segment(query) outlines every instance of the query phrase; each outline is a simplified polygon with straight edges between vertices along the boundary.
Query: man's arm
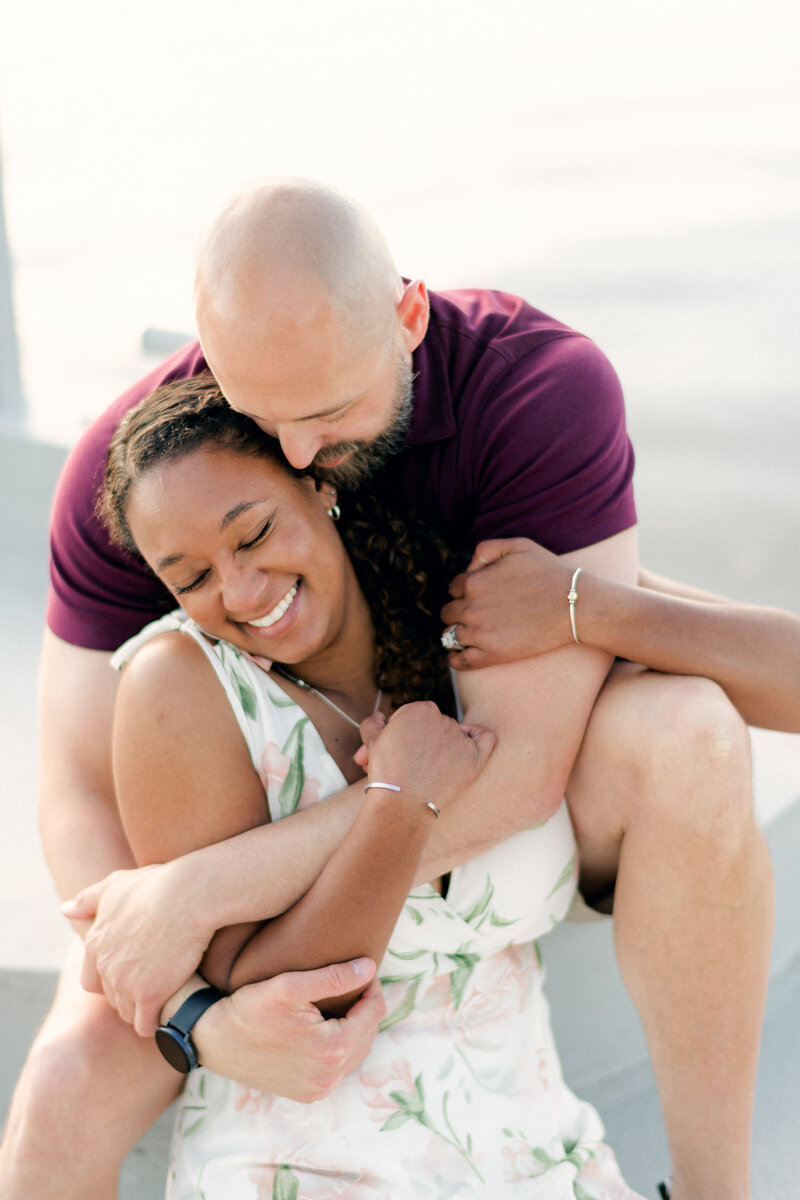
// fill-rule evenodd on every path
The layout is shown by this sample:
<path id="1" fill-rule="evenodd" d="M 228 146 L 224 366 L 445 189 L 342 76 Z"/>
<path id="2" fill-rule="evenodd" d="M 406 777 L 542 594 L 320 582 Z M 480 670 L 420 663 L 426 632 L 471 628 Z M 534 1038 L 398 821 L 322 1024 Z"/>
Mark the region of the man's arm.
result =
<path id="1" fill-rule="evenodd" d="M 467 837 L 477 839 L 481 824 L 494 838 L 502 826 L 502 836 L 536 822 L 554 811 L 564 796 L 567 781 L 597 695 L 611 665 L 611 655 L 587 646 L 570 645 L 539 656 L 501 664 L 479 672 L 465 672 L 459 675 L 459 688 L 467 720 L 490 726 L 497 736 L 496 748 L 483 774 L 455 814 Z M 632 529 L 567 556 L 572 564 L 584 563 L 606 579 L 625 581 L 636 579 L 636 529 Z"/>
<path id="2" fill-rule="evenodd" d="M 588 569 L 579 576 L 576 621 L 580 642 L 666 673 L 704 676 L 719 683 L 748 724 L 800 733 L 800 617 L 784 611 L 739 604 L 640 570 L 638 588 L 603 578 Z M 515 539 L 479 545 L 469 572 L 453 582 L 453 600 L 443 609 L 443 620 L 458 623 L 459 640 L 470 649 L 450 657 L 456 669 L 477 668 L 544 652 L 573 643 L 566 598 L 574 567 L 526 539 Z M 574 561 L 589 567 L 588 561 L 576 554 Z"/>
<path id="3" fill-rule="evenodd" d="M 111 776 L 111 727 L 117 675 L 109 666 L 110 654 L 70 645 L 46 629 L 42 647 L 39 688 L 40 748 L 39 775 L 39 824 L 46 858 L 60 895 L 67 897 L 113 870 L 133 866 L 134 860 L 117 816 Z"/>

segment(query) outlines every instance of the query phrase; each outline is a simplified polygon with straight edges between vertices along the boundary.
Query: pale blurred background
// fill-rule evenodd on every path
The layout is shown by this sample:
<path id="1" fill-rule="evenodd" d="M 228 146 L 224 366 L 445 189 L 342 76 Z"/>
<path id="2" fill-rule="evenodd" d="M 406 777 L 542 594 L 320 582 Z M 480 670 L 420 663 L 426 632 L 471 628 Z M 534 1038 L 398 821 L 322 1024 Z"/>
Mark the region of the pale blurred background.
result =
<path id="1" fill-rule="evenodd" d="M 145 329 L 192 332 L 191 249 L 202 220 L 240 183 L 272 172 L 317 175 L 349 189 L 375 211 L 386 230 L 401 270 L 438 286 L 481 284 L 512 289 L 598 340 L 622 376 L 639 453 L 643 540 L 648 560 L 680 565 L 683 541 L 715 529 L 697 563 L 711 588 L 732 583 L 756 600 L 774 597 L 774 570 L 781 603 L 792 603 L 800 572 L 790 548 L 800 520 L 793 464 L 800 437 L 797 391 L 800 376 L 800 91 L 798 6 L 794 3 L 624 0 L 610 5 L 578 0 L 548 6 L 535 0 L 408 0 L 400 6 L 366 0 L 209 3 L 146 0 L 124 7 L 88 0 L 72 5 L 33 2 L 7 6 L 0 32 L 0 121 L 27 427 L 37 437 L 65 444 L 126 385 L 158 360 L 141 352 Z"/>
<path id="2" fill-rule="evenodd" d="M 751 601 L 800 608 L 800 492 L 796 459 L 800 450 L 800 17 L 796 0 L 561 1 L 363 0 L 228 1 L 146 0 L 126 6 L 82 0 L 71 5 L 7 0 L 0 16 L 0 141 L 24 408 L 14 395 L 14 347 L 6 329 L 0 401 L 4 633 L 3 736 L 5 833 L 0 854 L 4 892 L 0 966 L 55 966 L 64 940 L 38 850 L 33 813 L 35 662 L 44 601 L 46 511 L 62 450 L 109 401 L 168 352 L 171 332 L 192 334 L 191 249 L 202 221 L 238 184 L 274 172 L 324 177 L 357 195 L 380 218 L 402 271 L 436 286 L 482 285 L 509 289 L 596 339 L 622 376 L 639 464 L 637 478 L 643 558 L 651 567 Z M 800 738 L 760 737 L 758 807 L 766 822 L 800 794 Z M 798 952 L 782 930 L 797 929 L 799 889 L 778 894 L 785 962 Z"/>

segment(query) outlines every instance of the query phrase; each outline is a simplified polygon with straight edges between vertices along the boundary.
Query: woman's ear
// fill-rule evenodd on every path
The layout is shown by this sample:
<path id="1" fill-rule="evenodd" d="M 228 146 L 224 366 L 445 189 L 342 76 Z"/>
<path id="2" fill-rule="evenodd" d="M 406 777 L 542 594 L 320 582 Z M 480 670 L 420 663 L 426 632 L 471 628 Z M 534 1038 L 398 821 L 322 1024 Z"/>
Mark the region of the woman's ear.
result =
<path id="1" fill-rule="evenodd" d="M 316 480 L 316 485 L 317 495 L 321 503 L 329 516 L 334 520 L 338 520 L 340 512 L 337 502 L 338 496 L 337 489 L 331 484 L 327 482 Z"/>

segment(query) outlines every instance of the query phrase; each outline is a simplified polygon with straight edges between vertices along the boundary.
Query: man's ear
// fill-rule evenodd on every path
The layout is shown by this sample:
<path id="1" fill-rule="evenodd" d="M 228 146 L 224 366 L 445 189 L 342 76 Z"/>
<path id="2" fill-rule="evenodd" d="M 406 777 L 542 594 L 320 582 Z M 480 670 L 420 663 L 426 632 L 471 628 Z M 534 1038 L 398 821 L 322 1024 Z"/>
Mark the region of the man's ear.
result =
<path id="1" fill-rule="evenodd" d="M 430 309 L 426 284 L 420 279 L 411 282 L 405 287 L 397 306 L 397 313 L 404 345 L 408 353 L 412 353 L 422 341 L 427 331 Z"/>

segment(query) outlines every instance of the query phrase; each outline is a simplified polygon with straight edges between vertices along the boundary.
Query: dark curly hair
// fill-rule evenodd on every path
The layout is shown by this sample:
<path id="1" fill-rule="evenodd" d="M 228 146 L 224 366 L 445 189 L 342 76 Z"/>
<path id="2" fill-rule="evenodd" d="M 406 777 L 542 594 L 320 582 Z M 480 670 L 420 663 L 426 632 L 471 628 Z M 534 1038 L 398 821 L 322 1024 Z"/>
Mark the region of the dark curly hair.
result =
<path id="1" fill-rule="evenodd" d="M 377 644 L 377 676 L 379 685 L 392 697 L 396 706 L 418 699 L 433 699 L 445 713 L 454 711 L 445 653 L 441 647 L 439 609 L 447 598 L 447 583 L 457 568 L 442 540 L 431 529 L 416 522 L 410 527 L 366 486 L 357 493 L 343 498 L 339 529 L 372 614 Z M 154 466 L 181 458 L 210 443 L 246 456 L 270 457 L 297 479 L 307 473 L 288 464 L 278 443 L 249 418 L 229 407 L 211 374 L 204 374 L 162 386 L 127 413 L 110 442 L 103 487 L 98 495 L 97 512 L 116 544 L 139 555 L 125 515 L 132 484 Z"/>

